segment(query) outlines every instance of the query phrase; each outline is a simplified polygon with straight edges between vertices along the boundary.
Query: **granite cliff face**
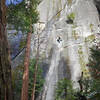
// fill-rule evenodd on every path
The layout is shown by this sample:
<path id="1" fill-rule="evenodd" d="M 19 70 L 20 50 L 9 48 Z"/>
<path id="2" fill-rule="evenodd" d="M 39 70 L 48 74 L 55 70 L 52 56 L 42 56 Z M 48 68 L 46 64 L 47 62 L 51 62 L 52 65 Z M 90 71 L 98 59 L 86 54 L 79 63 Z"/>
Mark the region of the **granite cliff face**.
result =
<path id="1" fill-rule="evenodd" d="M 82 71 L 84 77 L 89 77 L 88 68 L 87 70 L 86 65 L 88 62 L 89 48 L 92 44 L 92 41 L 94 41 L 96 37 L 95 33 L 99 33 L 99 19 L 97 10 L 95 5 L 94 4 L 93 0 L 42 0 L 39 6 L 38 5 L 38 10 L 40 14 L 40 18 L 39 23 L 38 22 L 35 26 L 35 29 L 38 30 L 38 35 L 39 33 L 41 43 L 40 48 L 40 58 L 41 56 L 44 60 L 44 62 L 48 63 L 48 71 L 46 75 L 46 80 L 43 93 L 42 100 L 54 100 L 54 94 L 55 86 L 58 80 L 65 77 L 69 78 L 73 81 L 74 85 L 73 87 L 75 88 L 79 88 L 78 82 L 77 82 L 81 76 Z M 32 37 L 35 37 L 33 40 L 32 38 L 32 53 L 33 55 L 36 51 L 35 46 L 36 46 L 36 36 L 37 32 L 36 30 L 36 34 Z"/>
<path id="2" fill-rule="evenodd" d="M 89 48 L 92 44 L 92 42 L 96 39 L 96 35 L 94 34 L 100 33 L 99 16 L 97 10 L 97 9 L 93 0 L 41 0 L 41 2 L 39 6 L 38 5 L 38 10 L 40 15 L 40 19 L 38 23 L 35 25 L 35 33 L 33 34 L 31 46 L 31 58 L 35 57 L 38 43 L 38 39 L 39 37 L 40 45 L 39 49 L 40 51 L 40 61 L 41 65 L 44 70 L 44 73 L 46 73 L 45 78 L 46 82 L 45 83 L 42 98 L 41 96 L 39 100 L 54 100 L 54 93 L 56 84 L 58 80 L 67 77 L 67 78 L 72 80 L 74 84 L 73 87 L 75 88 L 79 88 L 78 82 L 76 82 L 80 79 L 82 71 L 84 77 L 89 77 L 88 69 L 86 67 L 87 62 L 88 64 Z M 14 64 L 17 61 L 18 57 L 14 60 Z"/>

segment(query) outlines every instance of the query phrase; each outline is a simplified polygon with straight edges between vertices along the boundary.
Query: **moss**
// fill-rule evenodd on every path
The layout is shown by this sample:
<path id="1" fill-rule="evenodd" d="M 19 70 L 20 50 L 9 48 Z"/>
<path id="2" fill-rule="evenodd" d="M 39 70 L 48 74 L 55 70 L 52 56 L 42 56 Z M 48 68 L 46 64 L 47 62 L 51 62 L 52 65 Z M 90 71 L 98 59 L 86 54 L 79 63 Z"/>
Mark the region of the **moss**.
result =
<path id="1" fill-rule="evenodd" d="M 65 21 L 69 24 L 73 24 L 74 22 L 75 17 L 75 13 L 73 12 L 68 15 L 67 16 L 67 21 Z"/>
<path id="2" fill-rule="evenodd" d="M 93 33 L 93 24 L 91 22 L 90 27 L 90 28 Z"/>
<path id="3" fill-rule="evenodd" d="M 85 42 L 91 42 L 95 39 L 95 35 L 93 35 L 95 34 L 91 35 L 85 38 Z"/>
<path id="4" fill-rule="evenodd" d="M 76 39 L 74 40 L 77 40 L 79 36 L 78 35 L 74 29 L 72 32 L 72 36 Z"/>
<path id="5" fill-rule="evenodd" d="M 74 20 L 75 18 L 75 13 L 73 12 L 71 13 L 66 17 L 69 19 L 70 19 Z"/>
<path id="6" fill-rule="evenodd" d="M 83 51 L 82 50 L 82 46 L 79 46 L 78 52 L 79 56 L 79 60 L 81 67 L 81 69 L 83 73 L 83 77 L 86 78 L 90 76 L 89 73 L 88 69 L 86 69 L 86 64 L 84 60 Z"/>

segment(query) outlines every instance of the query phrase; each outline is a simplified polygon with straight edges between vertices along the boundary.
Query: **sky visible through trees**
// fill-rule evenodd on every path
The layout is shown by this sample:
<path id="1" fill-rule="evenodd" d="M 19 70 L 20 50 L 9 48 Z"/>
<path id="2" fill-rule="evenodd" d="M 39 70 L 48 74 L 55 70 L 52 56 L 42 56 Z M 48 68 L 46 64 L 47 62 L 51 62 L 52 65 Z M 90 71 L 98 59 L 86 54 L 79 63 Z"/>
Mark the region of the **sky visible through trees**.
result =
<path id="1" fill-rule="evenodd" d="M 6 4 L 7 6 L 12 4 L 15 5 L 16 5 L 22 2 L 24 0 L 6 0 Z"/>

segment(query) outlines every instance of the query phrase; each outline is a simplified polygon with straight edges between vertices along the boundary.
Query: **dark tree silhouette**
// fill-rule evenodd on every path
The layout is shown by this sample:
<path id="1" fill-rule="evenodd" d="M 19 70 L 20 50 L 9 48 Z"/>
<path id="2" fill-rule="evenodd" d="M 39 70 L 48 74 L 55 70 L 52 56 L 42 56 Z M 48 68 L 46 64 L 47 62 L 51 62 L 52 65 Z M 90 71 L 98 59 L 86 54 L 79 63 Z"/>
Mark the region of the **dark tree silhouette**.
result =
<path id="1" fill-rule="evenodd" d="M 12 84 L 11 80 L 12 82 L 11 74 L 11 70 L 10 55 L 9 47 L 8 43 L 6 31 L 6 9 L 5 0 L 0 0 L 0 100 L 13 100 L 12 97 L 13 99 L 12 92 Z"/>

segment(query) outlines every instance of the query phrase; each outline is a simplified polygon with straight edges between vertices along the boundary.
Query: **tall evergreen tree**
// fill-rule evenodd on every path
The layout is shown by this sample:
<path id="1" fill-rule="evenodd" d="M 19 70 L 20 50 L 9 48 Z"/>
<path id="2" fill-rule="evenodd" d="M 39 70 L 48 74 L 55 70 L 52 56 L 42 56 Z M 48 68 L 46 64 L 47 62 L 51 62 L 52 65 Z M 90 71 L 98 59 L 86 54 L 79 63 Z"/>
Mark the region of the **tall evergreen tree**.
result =
<path id="1" fill-rule="evenodd" d="M 91 55 L 90 55 L 88 67 L 90 68 L 92 77 L 95 79 L 99 79 L 100 77 L 100 49 L 95 47 L 91 48 Z"/>
<path id="2" fill-rule="evenodd" d="M 90 83 L 90 87 L 88 87 L 90 91 L 89 95 L 90 95 L 91 100 L 95 100 L 93 99 L 98 100 L 100 99 L 100 49 L 98 47 L 94 46 L 90 49 L 91 51 L 89 59 L 89 63 L 88 66 L 90 70 L 90 75 L 91 73 L 92 79 L 90 80 L 91 82 Z"/>
<path id="3" fill-rule="evenodd" d="M 33 25 L 36 21 L 37 23 L 38 18 L 38 14 L 36 10 L 37 5 L 39 4 L 39 0 L 26 0 L 26 1 L 24 0 L 24 1 L 19 4 L 20 5 L 12 6 L 14 5 L 9 6 L 7 20 L 9 24 L 13 25 L 16 30 L 20 30 L 25 33 L 27 33 L 26 48 L 24 62 L 24 67 L 23 82 L 22 87 L 21 100 L 28 100 L 28 88 L 29 72 L 29 67 L 30 51 L 31 37 L 33 30 L 32 24 Z"/>
<path id="4" fill-rule="evenodd" d="M 11 73 L 11 67 L 10 58 L 9 47 L 7 38 L 6 29 L 6 9 L 5 0 L 0 0 L 0 100 L 13 100 L 12 89 L 12 84 L 11 80 L 12 82 Z"/>

